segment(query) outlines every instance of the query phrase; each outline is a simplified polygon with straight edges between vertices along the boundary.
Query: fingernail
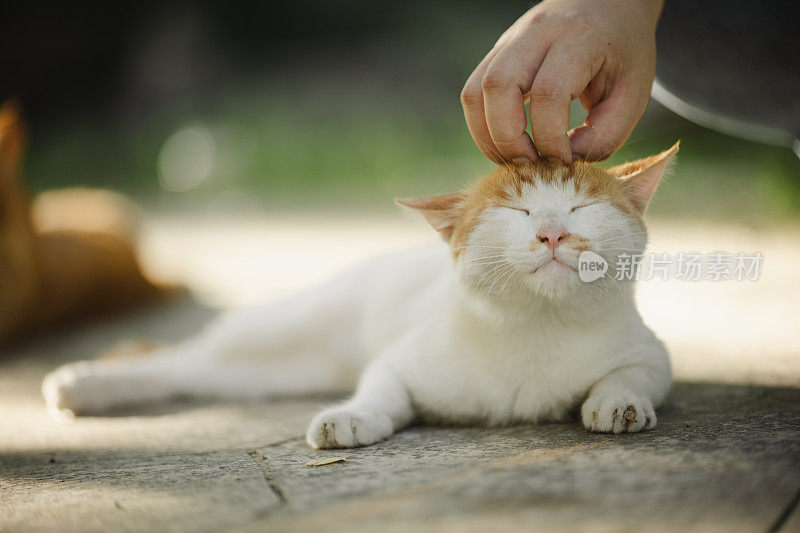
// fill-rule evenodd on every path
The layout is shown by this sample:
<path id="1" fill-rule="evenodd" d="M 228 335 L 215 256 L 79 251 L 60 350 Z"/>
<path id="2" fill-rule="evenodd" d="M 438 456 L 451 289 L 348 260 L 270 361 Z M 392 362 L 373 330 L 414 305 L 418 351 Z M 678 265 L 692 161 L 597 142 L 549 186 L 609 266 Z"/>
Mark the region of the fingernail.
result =
<path id="1" fill-rule="evenodd" d="M 516 165 L 524 165 L 532 163 L 529 159 L 525 158 L 515 158 L 511 161 Z"/>

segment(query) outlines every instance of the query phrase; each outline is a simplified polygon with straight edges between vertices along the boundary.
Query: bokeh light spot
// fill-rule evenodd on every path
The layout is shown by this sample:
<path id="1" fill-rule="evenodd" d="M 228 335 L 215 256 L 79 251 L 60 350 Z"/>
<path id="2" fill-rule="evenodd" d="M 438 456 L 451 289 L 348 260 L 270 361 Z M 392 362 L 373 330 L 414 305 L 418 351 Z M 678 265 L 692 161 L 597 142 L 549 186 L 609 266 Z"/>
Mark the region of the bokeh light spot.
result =
<path id="1" fill-rule="evenodd" d="M 181 129 L 172 135 L 163 145 L 158 155 L 158 178 L 163 189 L 173 192 L 185 192 L 193 189 L 209 177 L 214 167 L 216 151 L 213 138 L 206 128 L 197 125 Z"/>

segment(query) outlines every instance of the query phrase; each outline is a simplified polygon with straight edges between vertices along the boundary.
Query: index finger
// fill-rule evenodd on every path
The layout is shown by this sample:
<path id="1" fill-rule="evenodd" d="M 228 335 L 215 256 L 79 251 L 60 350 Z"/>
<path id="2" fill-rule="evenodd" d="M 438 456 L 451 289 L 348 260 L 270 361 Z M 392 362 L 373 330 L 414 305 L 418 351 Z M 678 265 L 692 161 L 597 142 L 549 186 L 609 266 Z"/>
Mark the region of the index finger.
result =
<path id="1" fill-rule="evenodd" d="M 468 79 L 461 93 L 461 101 L 465 118 L 469 132 L 478 148 L 487 158 L 500 165 L 506 163 L 502 155 L 492 140 L 486 121 L 481 82 L 488 66 L 497 54 L 497 49 L 493 49 L 482 60 Z"/>
<path id="2" fill-rule="evenodd" d="M 527 121 L 524 104 L 524 99 L 536 71 L 540 65 L 546 49 L 546 42 L 536 35 L 510 40 L 492 61 L 482 79 L 486 123 L 493 142 L 506 160 L 537 160 L 538 156 L 532 140 L 526 131 Z"/>
<path id="3" fill-rule="evenodd" d="M 573 159 L 568 136 L 570 104 L 584 90 L 596 73 L 591 56 L 579 53 L 575 54 L 569 49 L 563 46 L 554 46 L 547 54 L 532 84 L 530 96 L 531 108 L 531 129 L 535 146 L 541 156 L 550 159 L 556 159 L 568 163 Z"/>

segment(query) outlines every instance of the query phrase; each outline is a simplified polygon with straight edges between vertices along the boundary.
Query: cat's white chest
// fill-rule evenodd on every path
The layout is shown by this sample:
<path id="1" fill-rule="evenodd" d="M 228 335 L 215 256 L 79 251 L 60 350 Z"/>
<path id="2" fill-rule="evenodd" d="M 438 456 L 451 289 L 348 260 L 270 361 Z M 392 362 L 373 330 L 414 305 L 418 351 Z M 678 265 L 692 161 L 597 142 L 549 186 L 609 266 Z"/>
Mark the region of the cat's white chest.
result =
<path id="1" fill-rule="evenodd" d="M 562 419 L 581 399 L 603 370 L 601 361 L 591 356 L 591 339 L 578 336 L 552 343 L 546 338 L 533 332 L 529 335 L 506 336 L 498 334 L 492 338 L 476 339 L 464 338 L 435 341 L 424 333 L 412 341 L 417 343 L 395 364 L 409 390 L 416 409 L 422 417 L 446 422 L 481 423 L 492 425 Z"/>

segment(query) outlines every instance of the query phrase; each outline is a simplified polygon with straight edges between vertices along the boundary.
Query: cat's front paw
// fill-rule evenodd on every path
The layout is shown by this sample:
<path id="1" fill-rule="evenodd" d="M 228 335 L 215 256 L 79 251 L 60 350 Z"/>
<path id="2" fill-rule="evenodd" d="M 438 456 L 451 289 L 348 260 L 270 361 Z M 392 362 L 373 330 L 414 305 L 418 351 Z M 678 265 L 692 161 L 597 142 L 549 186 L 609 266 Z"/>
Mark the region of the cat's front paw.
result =
<path id="1" fill-rule="evenodd" d="M 306 437 L 309 445 L 316 449 L 347 448 L 370 445 L 388 438 L 393 432 L 393 427 L 390 418 L 385 414 L 342 407 L 335 407 L 324 411 L 313 419 L 308 429 Z"/>
<path id="2" fill-rule="evenodd" d="M 107 397 L 112 391 L 107 390 L 109 386 L 98 371 L 97 362 L 91 361 L 82 361 L 64 365 L 49 373 L 44 379 L 42 385 L 42 392 L 48 409 L 52 415 L 58 418 L 70 418 L 76 415 L 95 413 L 101 411 L 105 406 Z"/>
<path id="3" fill-rule="evenodd" d="M 617 434 L 625 432 L 633 433 L 656 428 L 657 418 L 651 401 L 646 397 L 630 394 L 605 394 L 590 396 L 584 403 L 581 410 L 583 424 L 589 431 L 596 432 L 613 433 Z"/>

